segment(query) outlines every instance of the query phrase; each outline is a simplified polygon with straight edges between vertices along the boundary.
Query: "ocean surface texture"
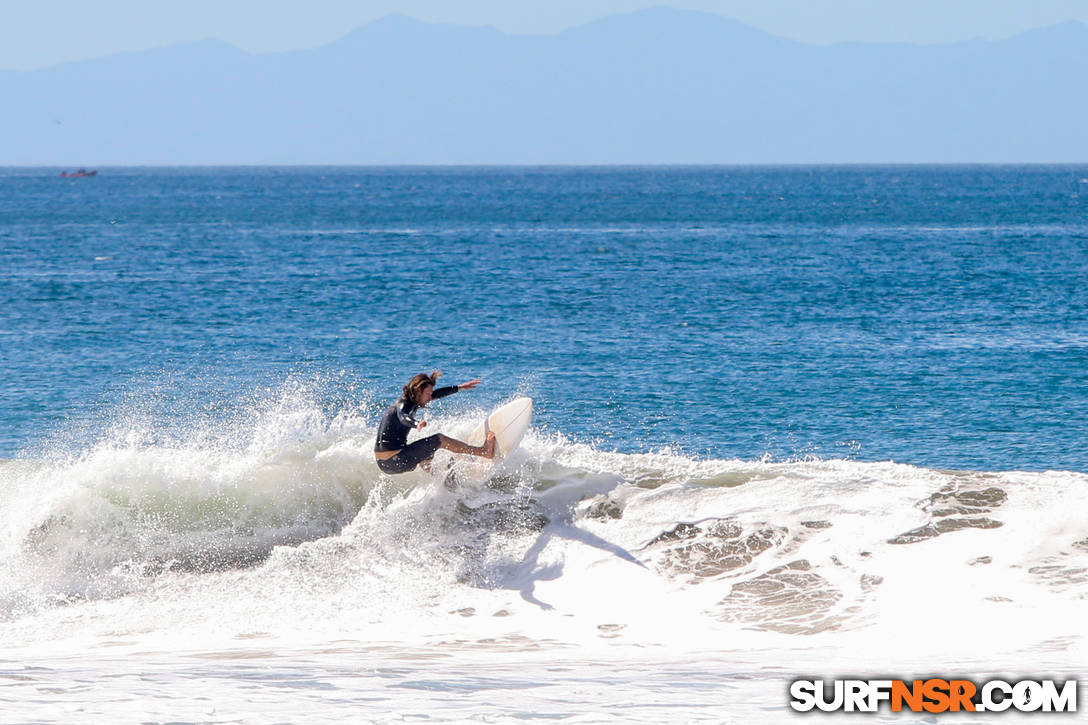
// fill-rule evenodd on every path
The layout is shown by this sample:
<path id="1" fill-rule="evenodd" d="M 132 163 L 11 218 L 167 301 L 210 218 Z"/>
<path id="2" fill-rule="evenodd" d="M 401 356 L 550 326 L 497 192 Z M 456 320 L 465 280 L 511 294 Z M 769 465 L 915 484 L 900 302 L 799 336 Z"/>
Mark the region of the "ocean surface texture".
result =
<path id="1" fill-rule="evenodd" d="M 59 170 L 0 168 L 0 722 L 668 722 L 792 722 L 786 687 L 796 677 L 874 676 L 1085 677 L 1084 605 L 1088 595 L 1088 166 L 985 167 L 101 169 L 97 178 L 58 179 Z M 427 431 L 465 436 L 494 405 L 524 394 L 536 400 L 535 422 L 520 450 L 487 481 L 451 491 L 422 471 L 391 478 L 378 472 L 371 453 L 378 418 L 410 376 L 436 367 L 450 384 L 481 377 L 480 388 L 432 404 Z M 915 722 L 886 711 L 865 721 Z"/>

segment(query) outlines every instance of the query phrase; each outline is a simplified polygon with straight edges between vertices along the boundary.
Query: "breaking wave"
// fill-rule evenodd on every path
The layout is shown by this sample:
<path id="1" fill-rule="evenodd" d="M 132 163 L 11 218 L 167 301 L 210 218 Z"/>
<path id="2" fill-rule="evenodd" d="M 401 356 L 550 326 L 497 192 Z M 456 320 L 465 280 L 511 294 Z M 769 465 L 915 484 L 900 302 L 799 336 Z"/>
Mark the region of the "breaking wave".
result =
<path id="1" fill-rule="evenodd" d="M 8 642 L 95 627 L 148 630 L 210 622 L 237 632 L 304 626 L 371 626 L 387 635 L 394 623 L 458 619 L 468 639 L 502 635 L 549 641 L 574 637 L 696 643 L 712 629 L 737 637 L 799 637 L 902 632 L 905 622 L 925 621 L 935 640 L 985 641 L 997 629 L 1023 645 L 1070 646 L 1078 638 L 1066 630 L 1088 597 L 1088 524 L 1070 503 L 1081 499 L 1088 483 L 1085 473 L 938 471 L 889 462 L 705 460 L 670 451 L 615 453 L 544 431 L 531 431 L 520 450 L 483 482 L 452 489 L 423 471 L 388 478 L 373 463 L 374 416 L 354 410 L 331 415 L 303 399 L 260 409 L 248 425 L 196 430 L 165 442 L 129 430 L 64 457 L 13 460 L 0 464 L 0 579 L 0 631 Z M 433 418 L 433 428 L 461 436 L 475 425 L 477 413 Z"/>

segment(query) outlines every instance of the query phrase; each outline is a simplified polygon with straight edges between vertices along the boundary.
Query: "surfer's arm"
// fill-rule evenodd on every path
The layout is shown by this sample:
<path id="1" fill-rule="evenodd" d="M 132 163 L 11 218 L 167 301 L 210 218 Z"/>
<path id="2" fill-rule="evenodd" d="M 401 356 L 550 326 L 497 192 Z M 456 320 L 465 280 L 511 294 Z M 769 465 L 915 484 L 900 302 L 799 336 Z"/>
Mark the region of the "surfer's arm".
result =
<path id="1" fill-rule="evenodd" d="M 450 386 L 434 389 L 432 393 L 432 399 L 439 399 L 453 394 L 459 391 L 462 386 L 458 386 Z"/>
<path id="2" fill-rule="evenodd" d="M 479 378 L 459 385 L 449 386 L 441 388 L 437 388 L 432 391 L 432 399 L 437 399 L 445 397 L 464 390 L 473 390 L 480 382 Z"/>

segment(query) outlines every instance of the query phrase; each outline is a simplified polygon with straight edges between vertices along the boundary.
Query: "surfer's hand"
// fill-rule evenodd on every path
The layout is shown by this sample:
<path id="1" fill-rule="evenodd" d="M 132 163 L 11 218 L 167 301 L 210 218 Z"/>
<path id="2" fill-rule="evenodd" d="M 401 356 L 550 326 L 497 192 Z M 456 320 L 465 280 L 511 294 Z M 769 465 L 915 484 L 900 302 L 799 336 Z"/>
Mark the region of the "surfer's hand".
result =
<path id="1" fill-rule="evenodd" d="M 457 385 L 459 391 L 462 390 L 471 390 L 475 388 L 481 381 L 479 379 L 475 379 L 468 382 Z"/>
<path id="2" fill-rule="evenodd" d="M 417 430 L 422 430 L 427 424 L 426 420 L 422 420 L 417 423 L 416 429 L 417 427 Z"/>

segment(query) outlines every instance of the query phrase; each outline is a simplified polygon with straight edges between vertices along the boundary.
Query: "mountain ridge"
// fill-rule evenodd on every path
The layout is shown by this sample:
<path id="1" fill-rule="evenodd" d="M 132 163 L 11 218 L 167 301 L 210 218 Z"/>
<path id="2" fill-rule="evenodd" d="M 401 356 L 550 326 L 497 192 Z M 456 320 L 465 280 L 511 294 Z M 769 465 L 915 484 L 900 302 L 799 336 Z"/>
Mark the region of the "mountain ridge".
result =
<path id="1" fill-rule="evenodd" d="M 845 43 L 818 45 L 782 38 L 719 15 L 657 7 L 605 18 L 553 35 L 508 35 L 492 27 L 427 23 L 396 13 L 355 28 L 330 43 L 308 50 L 252 54 L 215 38 L 64 64 L 40 70 L 0 72 L 0 89 L 16 112 L 0 118 L 0 165 L 380 163 L 812 163 L 1081 161 L 1088 159 L 1088 146 L 1077 120 L 1088 114 L 1088 101 L 1072 92 L 1088 64 L 1088 26 L 1072 21 L 996 41 L 974 40 L 934 45 Z"/>

